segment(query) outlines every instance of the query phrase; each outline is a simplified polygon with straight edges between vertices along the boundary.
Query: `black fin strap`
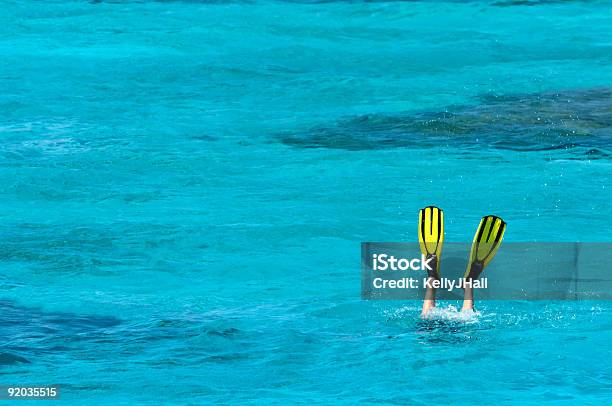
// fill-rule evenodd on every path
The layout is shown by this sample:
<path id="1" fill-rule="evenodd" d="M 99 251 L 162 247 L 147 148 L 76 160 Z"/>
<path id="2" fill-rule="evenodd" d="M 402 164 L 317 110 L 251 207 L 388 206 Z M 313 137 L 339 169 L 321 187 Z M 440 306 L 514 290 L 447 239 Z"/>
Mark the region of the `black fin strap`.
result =
<path id="1" fill-rule="evenodd" d="M 430 277 L 436 279 L 440 279 L 440 278 L 438 270 L 438 259 L 435 254 L 428 254 L 425 259 L 428 259 L 433 258 L 431 262 L 430 263 L 431 270 L 427 269 L 428 277 Z"/>
<path id="2" fill-rule="evenodd" d="M 478 278 L 484 269 L 484 261 L 474 261 L 471 266 L 468 274 L 466 278 L 466 280 L 473 280 L 478 279 Z"/>

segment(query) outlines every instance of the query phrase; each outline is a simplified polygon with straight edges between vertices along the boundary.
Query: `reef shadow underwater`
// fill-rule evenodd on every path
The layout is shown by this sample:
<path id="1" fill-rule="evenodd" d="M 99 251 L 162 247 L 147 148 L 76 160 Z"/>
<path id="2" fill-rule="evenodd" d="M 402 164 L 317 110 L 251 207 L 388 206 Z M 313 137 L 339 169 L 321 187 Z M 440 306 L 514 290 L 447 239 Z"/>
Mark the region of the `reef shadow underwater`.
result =
<path id="1" fill-rule="evenodd" d="M 365 150 L 410 147 L 412 148 L 442 146 L 464 149 L 504 149 L 522 151 L 573 150 L 573 159 L 606 159 L 612 156 L 609 148 L 612 143 L 612 87 L 505 96 L 489 95 L 479 97 L 481 104 L 449 106 L 443 111 L 428 111 L 393 114 L 373 114 L 348 118 L 329 125 L 325 125 L 298 132 L 277 134 L 277 138 L 284 144 L 304 148 L 331 148 L 349 150 Z"/>

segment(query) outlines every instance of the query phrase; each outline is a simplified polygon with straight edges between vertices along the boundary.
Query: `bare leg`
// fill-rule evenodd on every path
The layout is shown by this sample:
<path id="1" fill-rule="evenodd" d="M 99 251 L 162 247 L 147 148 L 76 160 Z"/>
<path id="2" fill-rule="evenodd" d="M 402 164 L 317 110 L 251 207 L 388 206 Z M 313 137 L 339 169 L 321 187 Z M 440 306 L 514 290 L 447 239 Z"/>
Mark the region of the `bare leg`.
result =
<path id="1" fill-rule="evenodd" d="M 425 295 L 422 308 L 421 317 L 424 318 L 426 317 L 430 309 L 435 307 L 435 290 L 434 288 L 430 288 L 428 287 L 425 293 Z M 436 278 L 430 277 L 429 276 L 428 280 L 434 279 Z"/>
<path id="2" fill-rule="evenodd" d="M 464 299 L 462 308 L 462 312 L 472 312 L 474 311 L 474 307 L 473 288 L 471 287 L 466 287 L 464 290 Z"/>

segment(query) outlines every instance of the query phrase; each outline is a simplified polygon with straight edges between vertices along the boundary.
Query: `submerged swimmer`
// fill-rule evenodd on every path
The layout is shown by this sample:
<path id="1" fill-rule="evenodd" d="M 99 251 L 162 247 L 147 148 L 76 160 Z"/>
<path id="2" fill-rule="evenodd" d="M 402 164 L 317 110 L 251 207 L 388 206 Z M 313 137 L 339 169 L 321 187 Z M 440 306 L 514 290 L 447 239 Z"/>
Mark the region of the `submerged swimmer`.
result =
<path id="1" fill-rule="evenodd" d="M 467 268 L 463 278 L 467 281 L 476 281 L 480 275 L 495 255 L 501 243 L 507 225 L 500 217 L 489 215 L 482 218 L 473 240 Z M 441 254 L 444 237 L 444 218 L 442 210 L 433 206 L 429 206 L 420 210 L 419 215 L 419 242 L 422 253 L 427 259 L 431 259 L 430 264 L 431 270 L 428 270 L 428 280 L 440 280 L 440 264 Z M 429 311 L 435 307 L 435 288 L 429 286 L 426 290 L 422 308 L 421 317 L 426 317 Z M 473 288 L 469 285 L 464 288 L 464 296 L 462 312 L 473 312 L 474 306 Z"/>

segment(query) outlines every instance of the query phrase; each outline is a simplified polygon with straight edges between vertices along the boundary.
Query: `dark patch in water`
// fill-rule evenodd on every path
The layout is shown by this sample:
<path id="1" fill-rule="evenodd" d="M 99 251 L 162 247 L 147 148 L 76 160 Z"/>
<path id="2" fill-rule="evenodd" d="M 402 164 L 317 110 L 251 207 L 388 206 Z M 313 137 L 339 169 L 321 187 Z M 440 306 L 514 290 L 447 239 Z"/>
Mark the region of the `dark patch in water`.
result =
<path id="1" fill-rule="evenodd" d="M 563 3 L 567 3 L 567 0 L 510 0 L 508 1 L 498 1 L 491 4 L 494 6 L 501 7 L 524 6 L 541 6 L 546 5 Z"/>
<path id="2" fill-rule="evenodd" d="M 235 328 L 227 328 L 229 329 L 219 330 L 209 330 L 205 333 L 208 335 L 217 336 L 228 338 L 230 338 L 239 332 L 239 330 Z"/>
<path id="3" fill-rule="evenodd" d="M 64 352 L 72 349 L 70 343 L 75 341 L 88 340 L 95 341 L 107 336 L 109 330 L 120 324 L 119 320 L 113 317 L 82 315 L 60 312 L 45 312 L 39 309 L 19 306 L 9 301 L 3 300 L 0 304 L 0 329 L 3 334 L 3 342 L 0 346 L 0 366 L 32 362 L 30 360 L 42 357 L 51 352 Z M 16 353 L 27 355 L 28 359 Z M 13 343 L 28 343 L 19 345 Z"/>
<path id="4" fill-rule="evenodd" d="M 208 356 L 203 359 L 204 362 L 225 363 L 229 362 L 245 360 L 249 358 L 248 354 L 238 353 L 228 353 L 230 354 L 216 355 L 212 355 Z"/>
<path id="5" fill-rule="evenodd" d="M 434 344 L 447 343 L 452 344 L 470 342 L 478 339 L 474 334 L 480 330 L 486 330 L 487 328 L 481 325 L 468 325 L 463 322 L 448 320 L 420 320 L 416 325 L 416 332 L 420 341 Z"/>
<path id="6" fill-rule="evenodd" d="M 380 114 L 360 116 L 341 121 L 333 125 L 315 128 L 306 132 L 279 135 L 280 140 L 285 144 L 303 148 L 332 148 L 350 150 L 382 149 L 408 147 L 414 148 L 443 146 L 468 149 L 507 149 L 519 151 L 541 151 L 572 150 L 572 157 L 584 159 L 602 159 L 611 157 L 609 148 L 612 143 L 612 87 L 583 90 L 510 96 L 485 96 L 481 98 L 481 104 L 472 106 L 451 106 L 440 112 L 421 112 L 392 115 Z"/>
<path id="7" fill-rule="evenodd" d="M 0 366 L 3 365 L 10 365 L 22 363 L 31 363 L 28 360 L 20 356 L 8 353 L 0 353 Z"/>
<path id="8" fill-rule="evenodd" d="M 202 135 L 195 135 L 190 138 L 194 140 L 205 141 L 215 141 L 216 139 L 217 138 L 210 135 L 204 134 L 200 134 Z"/>

